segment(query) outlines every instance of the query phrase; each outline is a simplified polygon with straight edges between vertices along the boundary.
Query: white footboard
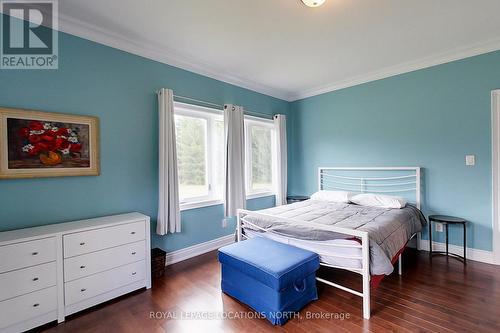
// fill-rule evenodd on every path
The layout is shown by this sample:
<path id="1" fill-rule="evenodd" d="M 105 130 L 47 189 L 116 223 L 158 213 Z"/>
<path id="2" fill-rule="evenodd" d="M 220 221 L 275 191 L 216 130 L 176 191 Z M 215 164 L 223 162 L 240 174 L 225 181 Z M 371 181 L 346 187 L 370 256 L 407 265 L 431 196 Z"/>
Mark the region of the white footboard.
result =
<path id="1" fill-rule="evenodd" d="M 325 279 L 317 277 L 318 282 L 319 281 L 363 298 L 363 318 L 370 319 L 370 258 L 369 237 L 367 232 L 326 225 L 309 222 L 305 223 L 299 220 L 283 218 L 279 217 L 279 221 L 288 222 L 297 225 L 303 224 L 310 227 L 315 225 L 322 229 L 331 231 L 346 236 L 342 238 L 355 238 L 359 240 L 361 244 L 340 244 L 319 242 L 304 240 L 293 238 L 286 238 L 288 243 L 293 240 L 294 246 L 301 247 L 301 243 L 306 244 L 316 243 L 323 246 L 340 247 L 360 248 L 362 253 L 360 257 L 354 256 L 342 256 L 341 254 L 327 253 L 317 253 L 322 257 L 340 257 L 348 259 L 352 259 L 361 260 L 361 268 L 355 268 L 344 266 L 334 266 L 321 260 L 321 265 L 329 267 L 352 271 L 362 275 L 363 283 L 363 290 L 360 292 Z M 237 242 L 241 241 L 248 237 L 242 232 L 244 227 L 261 232 L 271 232 L 249 221 L 248 217 L 271 219 L 278 219 L 277 217 L 246 210 L 238 210 L 237 219 Z"/>

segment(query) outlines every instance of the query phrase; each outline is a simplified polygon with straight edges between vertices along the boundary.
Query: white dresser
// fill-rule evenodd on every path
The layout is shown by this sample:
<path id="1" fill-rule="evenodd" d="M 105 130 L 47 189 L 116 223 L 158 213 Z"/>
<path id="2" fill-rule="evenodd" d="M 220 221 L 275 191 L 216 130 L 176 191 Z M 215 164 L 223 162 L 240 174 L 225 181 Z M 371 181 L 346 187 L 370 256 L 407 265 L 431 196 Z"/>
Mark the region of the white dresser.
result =
<path id="1" fill-rule="evenodd" d="M 151 287 L 150 250 L 150 217 L 137 213 L 131 213 L 105 217 L 10 231 L 0 233 L 0 332 L 21 332 L 55 320 L 62 322 L 66 316 L 138 289 Z"/>

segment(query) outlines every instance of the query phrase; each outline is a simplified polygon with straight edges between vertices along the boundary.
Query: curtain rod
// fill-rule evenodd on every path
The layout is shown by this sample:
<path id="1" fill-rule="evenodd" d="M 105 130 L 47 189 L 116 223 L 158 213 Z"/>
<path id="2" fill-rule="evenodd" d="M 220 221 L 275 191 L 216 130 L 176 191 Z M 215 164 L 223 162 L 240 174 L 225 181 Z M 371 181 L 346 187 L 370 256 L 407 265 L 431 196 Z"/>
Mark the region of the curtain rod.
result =
<path id="1" fill-rule="evenodd" d="M 223 105 L 221 105 L 214 103 L 200 100 L 188 97 L 178 95 L 174 95 L 174 99 L 177 99 L 189 101 L 200 103 L 209 106 L 211 106 L 218 109 L 223 110 Z"/>
<path id="2" fill-rule="evenodd" d="M 221 112 L 224 108 L 224 106 L 222 105 L 207 101 L 200 100 L 184 96 L 178 95 L 174 95 L 174 99 L 181 100 L 190 101 L 206 105 L 220 110 Z M 268 114 L 250 111 L 245 109 L 244 112 L 247 115 L 264 118 L 271 119 L 275 116 Z M 156 94 L 158 94 L 158 91 L 155 91 Z"/>

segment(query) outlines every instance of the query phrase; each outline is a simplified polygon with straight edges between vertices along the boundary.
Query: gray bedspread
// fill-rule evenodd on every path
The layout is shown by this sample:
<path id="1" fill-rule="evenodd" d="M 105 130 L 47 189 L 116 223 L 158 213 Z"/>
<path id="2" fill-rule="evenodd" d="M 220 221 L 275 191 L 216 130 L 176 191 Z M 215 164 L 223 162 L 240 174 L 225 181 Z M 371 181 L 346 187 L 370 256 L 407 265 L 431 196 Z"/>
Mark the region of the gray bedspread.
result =
<path id="1" fill-rule="evenodd" d="M 245 217 L 249 222 L 273 232 L 282 235 L 306 240 L 321 241 L 350 238 L 352 237 L 330 231 L 320 225 L 340 227 L 368 232 L 370 240 L 370 269 L 372 275 L 390 274 L 394 270 L 391 260 L 405 245 L 413 234 L 421 231 L 426 222 L 425 217 L 416 207 L 409 205 L 401 209 L 390 209 L 362 206 L 353 204 L 325 202 L 325 201 L 306 200 L 301 202 L 258 211 L 263 214 L 273 215 L 273 218 L 259 218 L 252 216 Z M 285 222 L 282 218 L 287 218 L 302 222 L 301 223 Z"/>

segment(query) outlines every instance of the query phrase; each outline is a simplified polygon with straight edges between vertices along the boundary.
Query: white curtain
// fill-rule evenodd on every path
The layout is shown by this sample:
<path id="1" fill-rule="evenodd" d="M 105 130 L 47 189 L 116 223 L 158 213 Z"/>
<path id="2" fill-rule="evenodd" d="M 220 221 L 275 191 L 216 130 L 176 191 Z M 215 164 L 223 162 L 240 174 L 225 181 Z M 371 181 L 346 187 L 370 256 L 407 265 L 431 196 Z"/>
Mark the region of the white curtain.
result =
<path id="1" fill-rule="evenodd" d="M 173 91 L 168 89 L 163 88 L 158 93 L 159 119 L 159 198 L 157 224 L 157 234 L 162 235 L 181 231 L 181 222 L 179 204 L 179 190 L 177 164 L 176 145 L 174 115 L 173 98 Z"/>
<path id="2" fill-rule="evenodd" d="M 287 146 L 286 123 L 286 116 L 279 114 L 274 116 L 274 123 L 276 134 L 277 159 L 276 172 L 277 179 L 276 190 L 276 205 L 283 205 L 287 203 Z"/>
<path id="3" fill-rule="evenodd" d="M 236 215 L 238 209 L 244 209 L 246 205 L 245 180 L 245 153 L 244 130 L 244 111 L 243 107 L 229 104 L 224 105 L 224 122 L 225 144 L 225 173 L 224 196 L 224 209 L 225 217 L 231 217 Z"/>

